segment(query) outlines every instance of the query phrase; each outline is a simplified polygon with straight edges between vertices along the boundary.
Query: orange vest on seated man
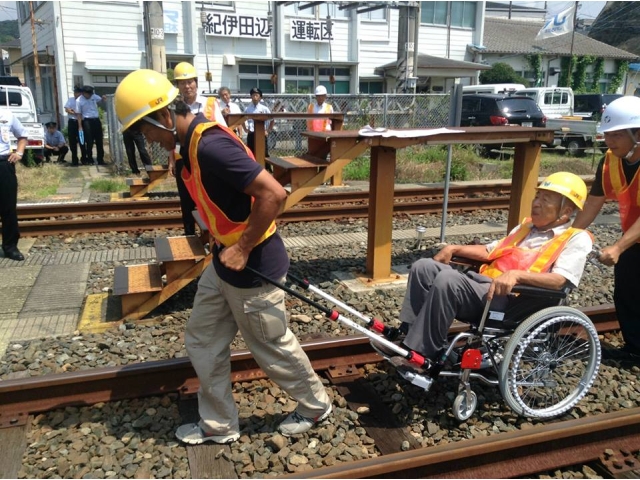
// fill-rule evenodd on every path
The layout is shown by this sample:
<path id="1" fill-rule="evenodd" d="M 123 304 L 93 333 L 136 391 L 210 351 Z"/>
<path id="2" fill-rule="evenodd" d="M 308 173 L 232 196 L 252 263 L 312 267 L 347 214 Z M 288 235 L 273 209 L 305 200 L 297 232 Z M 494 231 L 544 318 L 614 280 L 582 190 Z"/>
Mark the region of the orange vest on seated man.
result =
<path id="1" fill-rule="evenodd" d="M 640 179 L 637 172 L 629 185 L 626 180 L 623 170 L 623 160 L 617 157 L 609 150 L 606 154 L 603 166 L 602 176 L 603 190 L 606 198 L 618 201 L 621 220 L 621 225 L 623 232 L 626 232 L 635 222 L 640 216 Z"/>
<path id="2" fill-rule="evenodd" d="M 255 162 L 255 157 L 246 145 L 227 127 L 214 122 L 198 124 L 194 130 L 189 145 L 190 173 L 187 168 L 183 168 L 181 175 L 189 193 L 196 205 L 197 209 L 216 241 L 226 247 L 237 243 L 248 224 L 248 218 L 241 222 L 231 221 L 220 208 L 211 200 L 203 186 L 199 165 L 197 159 L 198 146 L 204 132 L 211 128 L 220 128 L 229 133 L 244 149 Z M 276 232 L 276 225 L 273 221 L 258 243 L 261 243 Z"/>
<path id="3" fill-rule="evenodd" d="M 574 236 L 584 230 L 571 227 L 561 234 L 551 239 L 538 249 L 521 248 L 517 246 L 531 232 L 533 225 L 530 218 L 525 218 L 521 224 L 520 228 L 503 239 L 491 252 L 488 257 L 488 262 L 481 266 L 479 273 L 494 278 L 510 270 L 523 270 L 535 273 L 540 273 L 549 271 L 567 243 Z"/>

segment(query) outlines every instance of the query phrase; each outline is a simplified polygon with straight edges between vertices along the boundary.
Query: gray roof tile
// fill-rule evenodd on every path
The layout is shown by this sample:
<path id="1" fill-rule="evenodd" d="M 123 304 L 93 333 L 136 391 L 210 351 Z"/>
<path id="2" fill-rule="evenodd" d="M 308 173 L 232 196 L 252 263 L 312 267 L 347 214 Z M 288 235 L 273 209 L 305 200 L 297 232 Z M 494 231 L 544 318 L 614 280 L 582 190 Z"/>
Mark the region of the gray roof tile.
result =
<path id="1" fill-rule="evenodd" d="M 542 40 L 536 41 L 535 38 L 543 24 L 539 22 L 512 20 L 486 17 L 483 43 L 487 50 L 482 53 L 526 54 L 559 55 L 569 55 L 571 50 L 571 34 L 567 34 Z M 608 45 L 576 32 L 575 34 L 573 51 L 575 55 L 592 55 L 600 57 L 627 60 L 634 60 L 638 58 L 635 54 Z"/>

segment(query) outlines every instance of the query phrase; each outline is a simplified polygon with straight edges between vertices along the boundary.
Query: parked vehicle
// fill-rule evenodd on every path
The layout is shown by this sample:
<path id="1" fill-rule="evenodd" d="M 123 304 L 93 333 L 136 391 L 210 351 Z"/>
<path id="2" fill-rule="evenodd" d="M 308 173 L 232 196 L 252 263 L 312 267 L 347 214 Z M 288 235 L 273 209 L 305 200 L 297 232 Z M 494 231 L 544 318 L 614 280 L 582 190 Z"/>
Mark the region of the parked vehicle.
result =
<path id="1" fill-rule="evenodd" d="M 526 87 L 522 84 L 508 83 L 504 83 L 500 84 L 491 84 L 475 85 L 463 86 L 463 94 L 500 94 L 498 93 L 507 94 L 512 94 L 518 90 L 524 89 Z"/>
<path id="2" fill-rule="evenodd" d="M 545 127 L 547 119 L 533 99 L 522 96 L 511 96 L 503 94 L 464 94 L 462 100 L 461 126 L 506 126 L 517 125 L 527 127 Z M 496 156 L 492 149 L 500 146 L 492 145 L 478 145 L 477 151 L 480 155 L 491 157 Z"/>
<path id="3" fill-rule="evenodd" d="M 43 153 L 44 143 L 44 127 L 38 120 L 35 103 L 29 87 L 2 85 L 0 88 L 0 108 L 9 108 L 16 117 L 23 125 L 27 131 L 28 139 L 26 148 L 33 150 L 35 154 L 40 155 Z M 16 151 L 17 145 L 17 139 L 10 133 L 11 149 Z"/>
<path id="4" fill-rule="evenodd" d="M 579 157 L 585 155 L 586 148 L 599 148 L 604 151 L 606 151 L 604 144 L 604 135 L 597 132 L 598 121 L 584 119 L 578 116 L 572 117 L 564 117 L 547 120 L 547 127 L 555 129 L 554 136 L 554 146 L 561 146 L 567 149 L 570 156 Z"/>
<path id="5" fill-rule="evenodd" d="M 602 113 L 607 105 L 618 98 L 624 96 L 620 94 L 574 94 L 574 116 L 579 116 L 586 119 L 593 120 L 600 120 Z"/>
<path id="6" fill-rule="evenodd" d="M 567 87 L 534 87 L 517 90 L 514 95 L 531 97 L 537 104 L 545 115 L 550 119 L 573 115 L 574 97 L 572 89 Z"/>

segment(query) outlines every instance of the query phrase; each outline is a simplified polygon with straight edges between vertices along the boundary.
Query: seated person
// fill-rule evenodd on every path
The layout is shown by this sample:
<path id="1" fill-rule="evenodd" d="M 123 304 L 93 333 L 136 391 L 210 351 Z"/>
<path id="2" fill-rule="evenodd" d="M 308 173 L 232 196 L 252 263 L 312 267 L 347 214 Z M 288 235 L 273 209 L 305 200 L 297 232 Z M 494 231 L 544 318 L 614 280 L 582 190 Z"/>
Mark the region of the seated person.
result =
<path id="1" fill-rule="evenodd" d="M 50 161 L 52 155 L 57 155 L 57 162 L 64 163 L 64 158 L 69 150 L 63 135 L 57 128 L 57 122 L 49 122 L 45 124 L 46 129 L 44 143 L 44 151 L 45 161 Z"/>
<path id="2" fill-rule="evenodd" d="M 588 255 L 592 248 L 591 234 L 584 230 L 571 228 L 571 217 L 577 209 L 582 209 L 587 195 L 586 185 L 580 177 L 571 173 L 559 172 L 548 176 L 538 187 L 531 208 L 531 218 L 526 218 L 504 238 L 485 245 L 447 245 L 431 259 L 420 259 L 411 266 L 407 288 L 400 315 L 402 323 L 401 331 L 408 329 L 403 346 L 421 354 L 433 363 L 446 347 L 448 330 L 455 319 L 478 325 L 487 301 L 491 300 L 492 309 L 505 308 L 507 296 L 515 285 L 526 285 L 560 290 L 566 286 L 577 287 Z M 453 256 L 461 256 L 484 263 L 479 273 L 472 271 L 462 273 L 448 265 Z"/>

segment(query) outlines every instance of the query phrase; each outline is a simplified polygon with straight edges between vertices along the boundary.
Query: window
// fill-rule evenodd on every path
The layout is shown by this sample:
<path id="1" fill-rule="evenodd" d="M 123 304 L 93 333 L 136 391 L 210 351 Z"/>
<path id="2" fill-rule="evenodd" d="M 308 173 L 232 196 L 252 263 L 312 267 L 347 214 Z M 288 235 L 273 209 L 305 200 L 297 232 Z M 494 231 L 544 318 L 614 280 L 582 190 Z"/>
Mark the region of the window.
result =
<path id="1" fill-rule="evenodd" d="M 327 86 L 327 90 L 331 93 L 350 93 L 350 85 L 351 69 L 348 67 L 340 67 L 312 66 L 308 65 L 302 66 L 292 66 L 285 66 L 285 93 L 312 93 L 317 85 L 316 80 L 321 84 Z M 330 78 L 333 74 L 335 83 L 331 85 Z"/>
<path id="2" fill-rule="evenodd" d="M 469 1 L 459 2 L 451 2 L 451 26 L 467 28 L 475 28 L 476 8 L 477 2 Z"/>
<path id="3" fill-rule="evenodd" d="M 16 2 L 18 5 L 19 20 L 23 23 L 28 20 L 30 20 L 30 13 L 29 2 L 23 1 L 21 2 Z M 35 1 L 37 2 L 33 2 L 33 11 L 35 12 L 40 6 L 44 2 L 40 1 Z"/>
<path id="4" fill-rule="evenodd" d="M 360 81 L 359 86 L 359 90 L 361 94 L 374 94 L 383 93 L 383 81 Z"/>
<path id="5" fill-rule="evenodd" d="M 337 7 L 340 6 L 335 2 L 325 2 L 325 4 L 319 7 L 319 11 L 320 17 L 324 16 L 329 15 L 333 18 L 349 18 L 349 10 L 345 9 L 341 10 Z"/>
<path id="6" fill-rule="evenodd" d="M 387 19 L 387 7 L 383 7 L 378 9 L 367 12 L 361 13 L 361 19 L 365 21 L 382 21 Z"/>
<path id="7" fill-rule="evenodd" d="M 569 97 L 567 92 L 547 92 L 544 96 L 544 105 L 565 105 L 569 103 Z"/>
<path id="8" fill-rule="evenodd" d="M 274 93 L 275 91 L 274 84 L 270 81 L 274 72 L 272 66 L 273 65 L 249 64 L 239 64 L 240 92 L 248 94 L 251 88 L 258 87 L 263 93 Z"/>
<path id="9" fill-rule="evenodd" d="M 284 11 L 285 15 L 292 16 L 302 16 L 315 17 L 315 8 L 310 8 L 300 9 L 300 2 L 294 2 L 284 6 Z"/>
<path id="10" fill-rule="evenodd" d="M 454 27 L 471 28 L 475 28 L 477 2 L 471 1 L 456 1 L 452 2 L 438 1 L 432 2 L 421 2 L 421 23 L 440 25 L 448 25 L 447 19 L 449 6 L 450 3 L 451 8 L 451 16 L 450 25 Z"/>
<path id="11" fill-rule="evenodd" d="M 440 25 L 447 25 L 447 11 L 448 9 L 447 2 L 441 1 L 434 1 L 432 2 L 421 2 L 421 23 Z"/>

